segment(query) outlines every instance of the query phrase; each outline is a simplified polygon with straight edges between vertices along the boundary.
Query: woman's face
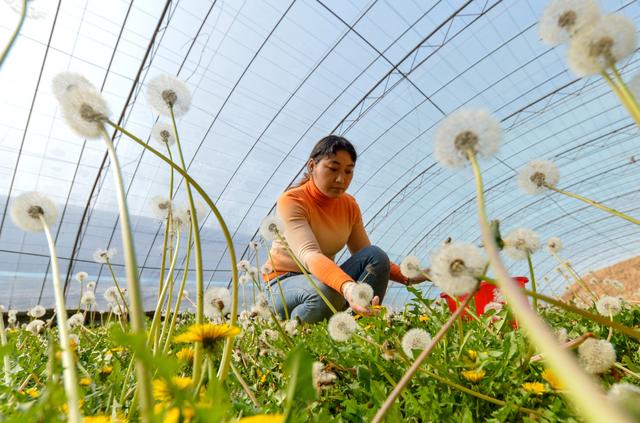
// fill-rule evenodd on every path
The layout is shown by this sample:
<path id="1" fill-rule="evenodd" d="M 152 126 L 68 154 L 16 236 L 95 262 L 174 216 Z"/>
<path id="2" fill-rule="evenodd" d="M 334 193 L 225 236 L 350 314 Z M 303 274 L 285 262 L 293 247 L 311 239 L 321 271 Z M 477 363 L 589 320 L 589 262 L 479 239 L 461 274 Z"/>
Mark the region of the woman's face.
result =
<path id="1" fill-rule="evenodd" d="M 338 150 L 335 155 L 323 158 L 317 163 L 310 159 L 308 165 L 311 177 L 321 192 L 327 196 L 333 198 L 337 197 L 345 192 L 350 185 L 353 175 L 355 164 L 349 153 L 343 150 Z"/>

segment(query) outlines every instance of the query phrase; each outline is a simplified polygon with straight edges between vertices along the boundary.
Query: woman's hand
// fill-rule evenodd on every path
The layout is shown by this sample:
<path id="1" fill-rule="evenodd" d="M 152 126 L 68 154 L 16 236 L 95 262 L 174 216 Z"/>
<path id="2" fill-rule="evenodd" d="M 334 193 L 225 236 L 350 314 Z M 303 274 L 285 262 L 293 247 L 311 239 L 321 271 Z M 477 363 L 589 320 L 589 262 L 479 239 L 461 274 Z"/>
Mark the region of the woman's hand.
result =
<path id="1" fill-rule="evenodd" d="M 371 308 L 370 306 L 363 307 L 363 306 L 357 304 L 352 297 L 352 293 L 353 289 L 357 286 L 357 282 L 346 282 L 342 287 L 342 293 L 349 305 L 352 310 L 357 313 L 363 315 L 367 316 L 379 313 L 379 311 Z M 371 306 L 377 306 L 380 304 L 380 300 L 379 296 L 374 296 L 371 302 Z"/>
<path id="2" fill-rule="evenodd" d="M 413 285 L 421 283 L 427 281 L 432 281 L 431 276 L 431 272 L 430 268 L 426 268 L 422 270 L 420 275 L 415 277 L 407 278 L 407 285 Z"/>

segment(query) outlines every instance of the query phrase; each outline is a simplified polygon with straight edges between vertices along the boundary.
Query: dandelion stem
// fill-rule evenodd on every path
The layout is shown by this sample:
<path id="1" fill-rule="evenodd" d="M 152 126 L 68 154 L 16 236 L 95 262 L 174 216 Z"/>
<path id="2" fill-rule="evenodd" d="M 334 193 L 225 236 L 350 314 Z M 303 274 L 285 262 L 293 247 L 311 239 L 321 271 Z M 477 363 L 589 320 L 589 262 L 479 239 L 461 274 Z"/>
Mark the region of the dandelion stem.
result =
<path id="1" fill-rule="evenodd" d="M 632 371 L 627 368 L 620 363 L 619 362 L 615 362 L 617 363 L 614 363 L 614 367 L 615 367 L 632 376 L 636 378 L 636 379 L 640 379 L 640 375 L 639 374 Z"/>
<path id="2" fill-rule="evenodd" d="M 640 127 L 640 112 L 634 99 L 628 95 L 628 89 L 625 93 L 626 85 L 622 86 L 613 81 L 606 71 L 601 71 L 601 75 L 606 81 L 609 85 L 611 89 L 618 98 L 622 104 L 627 110 L 638 126 Z M 614 77 L 617 72 L 614 65 L 612 66 Z"/>
<path id="3" fill-rule="evenodd" d="M 623 422 L 628 422 L 627 418 L 614 407 L 602 399 L 603 394 L 596 384 L 588 377 L 569 353 L 563 350 L 549 328 L 534 311 L 530 306 L 527 299 L 519 285 L 512 279 L 500 258 L 497 246 L 486 213 L 482 177 L 475 153 L 469 149 L 468 157 L 472 167 L 476 184 L 477 203 L 479 222 L 485 249 L 499 281 L 501 290 L 505 295 L 519 323 L 525 328 L 525 332 L 533 342 L 546 356 L 553 371 L 562 378 L 566 386 L 572 386 L 567 394 L 586 421 L 595 422 L 610 421 Z"/>
<path id="4" fill-rule="evenodd" d="M 179 252 L 180 240 L 180 233 L 178 230 L 176 240 L 176 244 L 168 273 L 162 287 L 160 297 L 157 302 L 149 332 L 150 336 L 148 342 L 148 346 L 153 347 L 153 351 L 155 352 L 159 343 L 159 336 L 158 332 L 162 311 L 162 306 L 164 305 L 165 297 L 169 288 L 171 276 L 174 270 Z"/>
<path id="5" fill-rule="evenodd" d="M 59 342 L 62 353 L 64 384 L 67 402 L 70 423 L 82 423 L 82 416 L 79 407 L 79 399 L 78 384 L 74 357 L 71 348 L 71 341 L 69 335 L 69 329 L 67 323 L 67 314 L 65 306 L 64 297 L 59 271 L 57 254 L 54 240 L 47 224 L 43 216 L 39 215 L 48 243 L 50 254 L 56 307 L 57 311 L 56 315 L 59 335 Z"/>
<path id="6" fill-rule="evenodd" d="M 186 179 L 200 195 L 207 204 L 216 217 L 220 226 L 226 241 L 231 263 L 233 288 L 232 295 L 231 317 L 230 324 L 234 325 L 237 319 L 238 276 L 237 269 L 237 263 L 235 249 L 231 236 L 225 221 L 217 208 L 209 196 L 195 180 L 184 170 L 174 162 L 152 147 L 125 129 L 108 119 L 107 123 L 124 134 L 132 140 L 155 155 L 169 165 Z M 228 371 L 234 338 L 229 336 L 225 341 L 225 345 L 223 351 L 223 355 L 218 372 L 218 377 L 221 381 L 225 379 Z"/>
<path id="7" fill-rule="evenodd" d="M 581 286 L 592 298 L 594 302 L 598 300 L 598 298 L 593 291 L 589 288 L 587 284 L 571 266 L 567 264 L 567 262 L 563 260 L 555 253 L 551 251 L 551 253 L 556 259 L 573 277 L 575 282 Z"/>
<path id="8" fill-rule="evenodd" d="M 27 9 L 27 4 L 28 0 L 22 0 L 22 6 L 18 24 L 15 29 L 10 38 L 8 43 L 5 47 L 0 57 L 0 70 L 2 66 L 15 42 L 20 31 L 26 19 Z"/>
<path id="9" fill-rule="evenodd" d="M 426 374 L 440 382 L 449 386 L 462 392 L 483 400 L 497 405 L 503 406 L 507 406 L 506 402 L 470 389 L 448 379 L 438 375 L 426 369 L 421 369 L 422 372 Z M 541 412 L 531 409 L 523 407 L 515 406 L 519 412 L 523 413 L 527 413 L 534 414 L 540 416 L 544 416 Z"/>
<path id="10" fill-rule="evenodd" d="M 236 377 L 241 386 L 255 407 L 259 408 L 260 406 L 255 396 L 246 382 L 236 367 L 231 362 L 230 367 L 233 373 Z"/>
<path id="11" fill-rule="evenodd" d="M 610 67 L 614 76 L 614 78 L 617 82 L 618 89 L 619 89 L 621 94 L 626 98 L 627 103 L 626 105 L 629 111 L 632 116 L 636 121 L 636 122 L 640 127 L 640 107 L 635 97 L 628 88 L 627 84 L 624 81 L 617 68 L 614 63 Z"/>
<path id="12" fill-rule="evenodd" d="M 453 313 L 426 347 L 416 359 L 401 379 L 387 398 L 370 423 L 380 423 L 393 404 L 396 399 L 409 382 L 413 376 L 419 369 L 421 365 L 429 355 L 436 345 L 443 337 L 466 308 L 477 290 L 477 288 L 465 299 L 460 307 Z"/>
<path id="13" fill-rule="evenodd" d="M 276 276 L 276 283 L 277 283 L 281 298 L 285 314 L 286 319 L 289 320 L 290 316 L 288 308 L 282 288 L 279 276 Z M 275 269 L 275 265 L 274 265 L 272 257 L 269 250 L 267 249 L 268 258 L 272 269 Z"/>
<path id="14" fill-rule="evenodd" d="M 121 234 L 123 245 L 126 273 L 131 304 L 131 321 L 134 334 L 141 337 L 146 336 L 145 325 L 145 320 L 138 276 L 138 270 L 128 210 L 121 171 L 117 155 L 108 133 L 103 126 L 102 133 L 112 165 L 112 169 L 117 195 L 120 218 Z M 153 404 L 149 370 L 144 360 L 139 357 L 136 361 L 136 368 L 138 377 L 137 384 L 141 415 L 141 420 L 145 423 L 152 421 L 153 411 Z"/>
<path id="15" fill-rule="evenodd" d="M 120 298 L 127 313 L 128 315 L 129 313 L 129 309 L 122 290 L 119 285 L 111 264 L 109 258 L 106 258 L 106 262 L 107 266 L 110 271 L 114 284 L 118 292 Z"/>
<path id="16" fill-rule="evenodd" d="M 534 270 L 531 258 L 531 254 L 527 251 L 527 259 L 530 275 L 531 280 L 532 290 L 535 294 L 537 292 L 536 285 Z M 537 298 L 534 297 L 532 302 L 533 304 L 533 308 L 537 313 L 538 307 Z"/>
<path id="17" fill-rule="evenodd" d="M 10 387 L 12 384 L 10 369 L 10 363 L 9 354 L 5 354 L 3 358 L 3 363 L 4 379 L 6 387 Z M 0 307 L 0 343 L 3 347 L 7 345 L 7 338 L 4 323 L 4 311 L 2 307 Z"/>
<path id="18" fill-rule="evenodd" d="M 565 191 L 556 187 L 544 184 L 546 187 L 552 190 L 557 192 L 568 196 L 572 198 L 577 199 L 604 211 L 619 217 L 637 225 L 640 225 L 640 220 L 627 215 L 612 208 L 603 205 L 593 200 L 587 198 L 578 194 L 573 193 Z"/>
<path id="19" fill-rule="evenodd" d="M 184 288 L 186 284 L 189 266 L 191 251 L 192 232 L 190 228 L 188 241 L 187 245 L 187 249 L 185 261 L 185 267 L 183 271 L 183 275 L 180 286 L 173 314 L 171 320 L 171 322 L 168 328 L 166 340 L 163 349 L 164 354 L 169 350 L 170 342 L 176 324 L 177 318 L 183 298 Z M 164 322 L 168 321 L 168 315 L 166 321 Z M 160 339 L 162 340 L 162 334 Z M 163 332 L 164 334 L 164 327 Z"/>

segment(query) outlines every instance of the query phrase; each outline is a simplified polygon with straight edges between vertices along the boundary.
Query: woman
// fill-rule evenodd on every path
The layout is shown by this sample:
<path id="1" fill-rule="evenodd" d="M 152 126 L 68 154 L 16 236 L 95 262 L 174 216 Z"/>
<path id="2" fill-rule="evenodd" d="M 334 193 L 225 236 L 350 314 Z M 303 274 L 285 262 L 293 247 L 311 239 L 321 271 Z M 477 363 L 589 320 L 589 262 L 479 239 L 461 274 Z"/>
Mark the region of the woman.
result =
<path id="1" fill-rule="evenodd" d="M 354 198 L 345 192 L 352 181 L 357 155 L 355 149 L 349 141 L 342 137 L 330 135 L 321 139 L 314 147 L 307 162 L 307 172 L 300 185 L 283 193 L 277 201 L 277 213 L 284 223 L 284 238 L 295 255 L 306 268 L 322 292 L 337 310 L 344 310 L 349 305 L 355 311 L 362 314 L 371 314 L 370 308 L 359 306 L 352 301 L 351 292 L 357 283 L 367 283 L 373 288 L 374 294 L 372 305 L 379 305 L 384 297 L 389 279 L 405 284 L 419 283 L 427 279 L 423 277 L 411 280 L 401 274 L 399 266 L 390 262 L 385 252 L 371 244 L 364 227 L 360 210 Z M 316 322 L 331 316 L 332 312 L 295 263 L 281 243 L 274 241 L 270 252 L 273 271 L 263 276 L 272 286 L 273 296 L 277 312 L 285 318 L 284 305 L 274 279 L 279 278 L 291 319 L 299 319 L 304 322 Z M 352 256 L 339 267 L 333 260 L 335 256 L 346 244 Z"/>

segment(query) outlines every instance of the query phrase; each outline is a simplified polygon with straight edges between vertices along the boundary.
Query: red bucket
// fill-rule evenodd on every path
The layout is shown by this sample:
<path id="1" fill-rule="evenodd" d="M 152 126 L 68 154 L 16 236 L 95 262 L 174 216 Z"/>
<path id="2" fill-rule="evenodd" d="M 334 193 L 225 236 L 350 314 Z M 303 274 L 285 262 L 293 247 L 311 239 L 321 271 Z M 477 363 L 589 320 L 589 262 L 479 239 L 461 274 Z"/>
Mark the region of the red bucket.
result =
<path id="1" fill-rule="evenodd" d="M 477 317 L 483 315 L 486 305 L 495 301 L 495 297 L 499 290 L 496 286 L 481 280 L 478 292 L 475 294 L 474 299 Z M 455 312 L 457 308 L 457 304 L 455 300 L 445 293 L 441 293 L 440 297 L 446 299 L 449 308 L 451 312 Z M 524 288 L 525 284 L 529 281 L 527 277 L 512 277 L 520 286 Z M 471 318 L 466 309 L 462 314 L 462 317 L 466 320 L 470 320 Z M 466 295 L 456 297 L 461 304 L 467 297 Z"/>

